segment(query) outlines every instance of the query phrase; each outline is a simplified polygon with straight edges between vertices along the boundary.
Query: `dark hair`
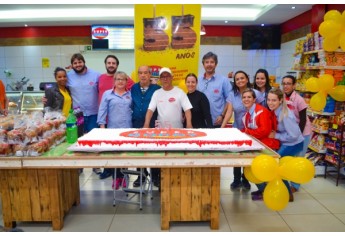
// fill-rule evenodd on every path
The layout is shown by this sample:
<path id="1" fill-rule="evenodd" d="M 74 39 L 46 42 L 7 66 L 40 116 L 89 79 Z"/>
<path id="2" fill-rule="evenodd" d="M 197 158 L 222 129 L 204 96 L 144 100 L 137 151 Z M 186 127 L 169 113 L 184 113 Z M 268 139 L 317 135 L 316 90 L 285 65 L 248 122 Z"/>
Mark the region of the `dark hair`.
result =
<path id="1" fill-rule="evenodd" d="M 243 94 L 248 92 L 252 94 L 250 95 L 252 95 L 254 99 L 256 99 L 256 95 L 253 89 L 249 88 L 246 88 L 242 93 L 242 97 L 243 95 Z"/>
<path id="2" fill-rule="evenodd" d="M 286 75 L 282 78 L 282 82 L 284 78 L 288 78 L 292 80 L 292 84 L 295 84 L 296 82 L 296 78 L 294 76 L 290 75 Z"/>
<path id="3" fill-rule="evenodd" d="M 258 73 L 263 73 L 265 77 L 266 81 L 265 84 L 265 91 L 267 95 L 268 92 L 272 87 L 269 82 L 269 75 L 267 71 L 268 70 L 262 69 L 258 69 L 255 74 L 254 79 L 253 85 L 254 89 L 255 89 L 259 90 L 258 86 L 256 84 L 256 77 Z"/>
<path id="4" fill-rule="evenodd" d="M 108 58 L 112 58 L 116 60 L 117 64 L 117 66 L 119 66 L 119 62 L 118 58 L 114 55 L 107 55 L 104 61 L 105 65 L 106 63 Z"/>
<path id="5" fill-rule="evenodd" d="M 65 69 L 60 67 L 56 67 L 54 71 L 54 77 L 56 78 L 58 72 L 63 71 L 66 73 L 67 73 Z"/>
<path id="6" fill-rule="evenodd" d="M 217 55 L 212 52 L 209 52 L 205 54 L 202 59 L 202 64 L 204 64 L 204 61 L 207 59 L 212 58 L 215 62 L 216 66 L 218 63 L 218 59 Z"/>
<path id="7" fill-rule="evenodd" d="M 76 53 L 72 55 L 71 59 L 71 63 L 72 65 L 75 60 L 80 60 L 84 62 L 85 64 L 85 60 L 82 54 L 78 53 Z"/>
<path id="8" fill-rule="evenodd" d="M 236 80 L 235 78 L 237 74 L 242 73 L 244 74 L 247 79 L 247 88 L 252 88 L 252 86 L 249 80 L 249 77 L 247 73 L 241 70 L 240 70 L 236 72 L 233 77 L 234 79 L 233 89 L 235 96 L 238 92 L 239 94 L 239 89 L 237 85 L 236 84 Z"/>
<path id="9" fill-rule="evenodd" d="M 190 77 L 190 76 L 195 78 L 197 83 L 198 81 L 198 80 L 197 76 L 193 73 L 191 73 L 187 74 L 187 76 L 185 78 L 185 83 L 188 77 Z"/>

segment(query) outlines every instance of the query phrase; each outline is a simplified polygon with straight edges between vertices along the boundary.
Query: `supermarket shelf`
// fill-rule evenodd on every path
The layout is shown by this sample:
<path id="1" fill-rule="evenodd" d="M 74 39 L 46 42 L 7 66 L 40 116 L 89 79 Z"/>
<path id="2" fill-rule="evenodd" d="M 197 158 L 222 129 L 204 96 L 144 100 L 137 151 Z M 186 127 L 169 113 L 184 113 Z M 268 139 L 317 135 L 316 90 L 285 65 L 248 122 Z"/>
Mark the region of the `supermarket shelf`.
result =
<path id="1" fill-rule="evenodd" d="M 333 116 L 336 114 L 333 112 L 329 112 L 315 111 L 309 108 L 307 110 L 307 114 L 310 115 L 320 115 L 329 116 Z"/>
<path id="2" fill-rule="evenodd" d="M 317 133 L 320 134 L 328 134 L 328 130 L 321 130 L 316 128 L 312 128 L 312 131 Z"/>
<path id="3" fill-rule="evenodd" d="M 314 147 L 315 146 L 308 145 L 308 148 L 317 153 L 321 154 L 325 154 L 326 152 L 326 150 L 320 150 Z"/>
<path id="4" fill-rule="evenodd" d="M 345 66 L 301 66 L 297 67 L 298 66 L 294 67 L 293 66 L 292 70 L 302 71 L 311 70 L 322 70 L 326 69 L 337 70 L 345 70 Z"/>

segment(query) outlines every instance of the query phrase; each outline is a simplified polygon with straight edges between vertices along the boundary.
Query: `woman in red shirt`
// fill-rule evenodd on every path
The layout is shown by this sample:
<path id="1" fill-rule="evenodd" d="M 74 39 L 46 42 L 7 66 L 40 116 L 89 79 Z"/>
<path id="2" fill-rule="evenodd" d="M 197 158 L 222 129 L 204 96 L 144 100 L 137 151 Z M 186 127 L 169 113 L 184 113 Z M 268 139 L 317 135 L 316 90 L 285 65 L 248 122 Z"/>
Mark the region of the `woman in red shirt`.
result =
<path id="1" fill-rule="evenodd" d="M 277 127 L 277 122 L 276 117 L 273 113 L 263 106 L 255 103 L 256 97 L 255 92 L 251 89 L 247 89 L 242 92 L 242 102 L 247 111 L 242 119 L 243 121 L 244 127 L 241 131 L 252 136 L 260 141 L 266 145 L 270 148 L 274 150 L 278 150 L 280 146 L 280 141 L 274 138 L 269 138 L 270 133 L 276 131 Z M 258 191 L 252 192 L 252 200 L 262 200 L 263 198 L 262 193 L 259 189 Z"/>

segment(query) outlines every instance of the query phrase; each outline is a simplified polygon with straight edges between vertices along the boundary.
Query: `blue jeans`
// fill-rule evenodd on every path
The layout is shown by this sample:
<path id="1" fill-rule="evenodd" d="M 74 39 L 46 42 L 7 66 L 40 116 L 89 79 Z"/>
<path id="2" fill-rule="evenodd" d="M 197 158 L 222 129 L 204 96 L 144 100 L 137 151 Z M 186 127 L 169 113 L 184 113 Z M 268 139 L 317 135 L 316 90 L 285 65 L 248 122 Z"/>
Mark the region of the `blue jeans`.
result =
<path id="1" fill-rule="evenodd" d="M 84 116 L 84 133 L 88 133 L 90 131 L 94 128 L 98 128 L 99 127 L 97 123 L 97 113 L 96 115 Z"/>
<path id="2" fill-rule="evenodd" d="M 281 146 L 277 152 L 281 157 L 288 156 L 295 156 L 299 154 L 302 151 L 304 142 L 301 142 L 292 146 L 281 145 Z M 263 192 L 266 185 L 266 183 L 260 183 L 262 184 L 257 184 L 258 189 L 262 192 Z M 292 193 L 291 190 L 289 182 L 287 180 L 283 180 L 283 181 L 287 188 L 290 194 Z M 297 189 L 299 188 L 299 184 L 290 182 L 293 187 L 295 187 L 295 185 L 298 185 Z"/>

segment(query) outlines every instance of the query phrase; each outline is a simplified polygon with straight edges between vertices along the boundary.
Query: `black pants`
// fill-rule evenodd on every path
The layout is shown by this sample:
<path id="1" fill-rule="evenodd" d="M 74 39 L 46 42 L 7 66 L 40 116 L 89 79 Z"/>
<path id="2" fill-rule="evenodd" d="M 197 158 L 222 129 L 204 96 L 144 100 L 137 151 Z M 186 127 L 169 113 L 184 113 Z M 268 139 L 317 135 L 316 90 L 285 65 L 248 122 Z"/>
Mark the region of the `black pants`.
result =
<path id="1" fill-rule="evenodd" d="M 143 172 L 147 177 L 149 173 L 148 172 L 146 168 L 144 168 Z M 140 171 L 140 168 L 137 168 L 137 171 Z"/>
<path id="2" fill-rule="evenodd" d="M 151 168 L 152 177 L 152 181 L 159 181 L 160 183 L 160 168 Z"/>
<path id="3" fill-rule="evenodd" d="M 241 171 L 242 167 L 234 167 L 233 171 L 234 175 L 234 182 L 241 182 L 241 178 L 242 178 L 242 182 L 244 181 L 248 181 L 244 175 Z"/>

